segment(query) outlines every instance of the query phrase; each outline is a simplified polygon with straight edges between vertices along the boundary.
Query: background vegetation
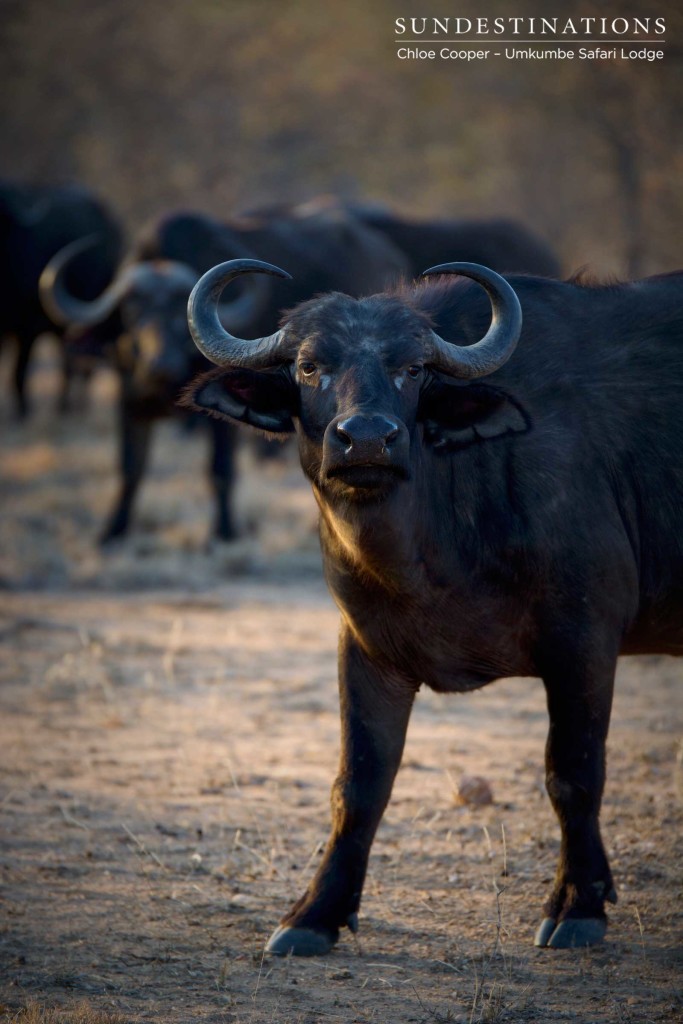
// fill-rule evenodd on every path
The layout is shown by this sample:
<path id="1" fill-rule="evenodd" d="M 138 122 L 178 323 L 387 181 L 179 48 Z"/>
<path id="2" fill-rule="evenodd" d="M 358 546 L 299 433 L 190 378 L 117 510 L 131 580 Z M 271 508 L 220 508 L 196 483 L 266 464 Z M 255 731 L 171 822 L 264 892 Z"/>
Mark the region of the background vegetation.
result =
<path id="1" fill-rule="evenodd" d="M 613 6 L 612 15 L 665 16 L 668 28 L 664 62 L 513 62 L 499 59 L 473 63 L 398 61 L 394 39 L 394 18 L 413 15 L 482 15 L 481 5 L 472 0 L 456 4 L 407 5 L 401 0 L 348 0 L 341 6 L 304 0 L 76 0 L 5 0 L 0 54 L 6 78 L 0 105 L 4 145 L 0 173 L 29 180 L 82 180 L 109 197 L 131 227 L 164 209 L 182 206 L 202 209 L 224 217 L 265 202 L 306 199 L 322 191 L 392 202 L 421 214 L 512 215 L 536 228 L 558 247 L 568 271 L 586 263 L 598 273 L 638 274 L 679 267 L 683 201 L 679 184 L 683 173 L 681 59 L 683 12 L 673 4 L 653 2 L 646 9 L 625 0 Z M 569 16 L 611 13 L 599 0 L 564 0 L 553 13 Z M 522 0 L 513 13 L 550 15 L 547 1 Z M 487 15 L 511 15 L 509 2 L 488 0 Z"/>

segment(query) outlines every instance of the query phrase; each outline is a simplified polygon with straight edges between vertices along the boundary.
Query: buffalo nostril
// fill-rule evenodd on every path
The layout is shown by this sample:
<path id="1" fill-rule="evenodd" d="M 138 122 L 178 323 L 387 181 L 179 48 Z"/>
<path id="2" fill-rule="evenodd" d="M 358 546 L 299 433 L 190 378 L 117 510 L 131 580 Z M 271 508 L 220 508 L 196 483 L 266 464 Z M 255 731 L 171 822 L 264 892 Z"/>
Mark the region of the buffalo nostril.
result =
<path id="1" fill-rule="evenodd" d="M 389 431 L 385 436 L 384 442 L 385 446 L 390 445 L 399 435 L 399 427 L 394 424 L 390 424 L 391 429 Z"/>
<path id="2" fill-rule="evenodd" d="M 345 428 L 345 422 L 337 424 L 336 429 L 337 434 L 342 442 L 345 444 L 347 448 L 351 448 L 354 442 L 352 436 Z"/>

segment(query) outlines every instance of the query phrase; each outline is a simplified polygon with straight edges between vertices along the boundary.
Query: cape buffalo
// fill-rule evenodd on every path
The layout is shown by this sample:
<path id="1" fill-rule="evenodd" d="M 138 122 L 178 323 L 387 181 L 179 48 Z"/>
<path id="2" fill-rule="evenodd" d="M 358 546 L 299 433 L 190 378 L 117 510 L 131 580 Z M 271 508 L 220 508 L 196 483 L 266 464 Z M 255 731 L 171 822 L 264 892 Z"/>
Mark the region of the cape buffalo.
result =
<path id="1" fill-rule="evenodd" d="M 563 836 L 557 872 L 535 940 L 538 946 L 582 946 L 599 942 L 606 931 L 605 902 L 617 899 L 598 821 L 604 779 L 605 751 L 616 661 L 619 653 L 683 653 L 683 428 L 679 411 L 683 376 L 683 273 L 605 287 L 522 277 L 507 280 L 480 266 L 456 263 L 433 268 L 427 274 L 457 274 L 483 285 L 493 311 L 476 284 L 442 277 L 417 287 L 358 300 L 334 293 L 295 308 L 277 333 L 250 343 L 225 334 L 214 312 L 222 287 L 243 272 L 284 273 L 259 262 L 238 261 L 215 268 L 202 278 L 192 293 L 188 315 L 195 343 L 220 367 L 193 384 L 185 401 L 218 417 L 281 435 L 296 431 L 302 464 L 320 508 L 320 532 L 326 578 L 342 617 L 339 658 L 342 734 L 341 766 L 333 790 L 333 831 L 315 878 L 270 939 L 269 951 L 311 956 L 331 949 L 343 925 L 355 930 L 370 845 L 391 791 L 415 694 L 422 683 L 438 691 L 465 692 L 506 676 L 540 676 L 545 686 L 550 719 L 545 781 Z"/>
<path id="2" fill-rule="evenodd" d="M 128 533 L 134 501 L 145 471 L 154 421 L 179 413 L 177 400 L 183 388 L 209 365 L 192 343 L 185 313 L 188 297 L 198 275 L 193 269 L 181 263 L 169 261 L 134 263 L 122 268 L 113 282 L 97 299 L 87 302 L 74 298 L 65 283 L 66 272 L 78 253 L 90 244 L 87 240 L 65 248 L 48 265 L 41 277 L 40 290 L 44 305 L 54 319 L 100 332 L 99 342 L 106 343 L 109 358 L 120 377 L 118 420 L 121 485 L 114 506 L 100 539 L 105 543 Z M 211 429 L 210 481 L 215 497 L 215 535 L 228 541 L 235 536 L 232 501 L 235 429 L 230 423 L 214 421 L 209 424 Z"/>
<path id="3" fill-rule="evenodd" d="M 63 323 L 55 324 L 42 308 L 38 292 L 39 276 L 49 260 L 61 249 L 75 240 L 90 236 L 97 240 L 86 258 L 74 259 L 68 274 L 68 287 L 77 298 L 93 299 L 112 281 L 120 257 L 123 240 L 122 232 L 117 220 L 107 206 L 89 190 L 81 186 L 32 186 L 3 182 L 0 188 L 0 335 L 14 337 L 16 345 L 13 379 L 18 414 L 23 417 L 27 412 L 26 378 L 35 338 L 47 331 L 63 337 Z M 63 408 L 67 406 L 69 380 L 72 368 L 69 349 L 64 346 L 64 381 L 60 404 Z"/>
<path id="4" fill-rule="evenodd" d="M 243 300 L 246 306 L 249 301 L 248 330 L 256 336 L 271 333 L 276 329 L 282 310 L 322 292 L 337 290 L 356 296 L 382 290 L 399 279 L 410 275 L 410 261 L 384 234 L 362 223 L 341 207 L 314 209 L 308 212 L 285 208 L 280 211 L 257 213 L 223 222 L 201 213 L 179 212 L 162 216 L 139 234 L 132 253 L 132 259 L 167 259 L 183 261 L 203 273 L 218 263 L 237 258 L 254 258 L 286 264 L 292 277 L 292 285 L 286 286 L 277 278 L 250 279 L 240 283 L 250 297 Z"/>
<path id="5" fill-rule="evenodd" d="M 418 276 L 427 263 L 447 261 L 455 252 L 464 260 L 480 263 L 500 273 L 524 273 L 552 277 L 560 277 L 560 265 L 557 257 L 548 244 L 520 223 L 505 219 L 478 220 L 445 218 L 430 220 L 413 219 L 369 204 L 358 204 L 351 207 L 352 213 L 365 224 L 383 234 L 405 254 L 411 264 L 411 276 Z"/>

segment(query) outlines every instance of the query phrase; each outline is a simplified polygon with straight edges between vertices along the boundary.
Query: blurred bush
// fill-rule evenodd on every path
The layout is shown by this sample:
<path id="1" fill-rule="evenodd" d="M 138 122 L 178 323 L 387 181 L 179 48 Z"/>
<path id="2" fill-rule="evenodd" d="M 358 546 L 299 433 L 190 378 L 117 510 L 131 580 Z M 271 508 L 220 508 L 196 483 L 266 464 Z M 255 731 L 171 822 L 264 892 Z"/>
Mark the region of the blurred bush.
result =
<path id="1" fill-rule="evenodd" d="M 304 0 L 96 0 L 5 0 L 0 50 L 6 81 L 0 101 L 3 142 L 0 173 L 33 181 L 79 179 L 98 189 L 121 210 L 131 229 L 150 216 L 171 207 L 196 207 L 226 218 L 241 209 L 281 200 L 303 200 L 323 190 L 393 202 L 417 213 L 472 216 L 511 215 L 522 219 L 556 245 L 568 270 L 587 263 L 598 272 L 641 274 L 681 266 L 682 170 L 681 10 L 655 0 L 645 13 L 668 18 L 664 62 L 512 62 L 499 58 L 473 63 L 398 61 L 394 39 L 394 18 L 423 13 L 394 0 L 350 1 L 335 7 Z M 561 17 L 608 13 L 598 0 L 562 3 Z M 515 14 L 549 16 L 546 2 L 526 0 Z M 485 13 L 475 0 L 461 0 L 455 13 L 464 17 Z M 509 2 L 488 0 L 487 16 L 510 16 Z M 644 15 L 630 0 L 622 0 L 614 16 Z"/>

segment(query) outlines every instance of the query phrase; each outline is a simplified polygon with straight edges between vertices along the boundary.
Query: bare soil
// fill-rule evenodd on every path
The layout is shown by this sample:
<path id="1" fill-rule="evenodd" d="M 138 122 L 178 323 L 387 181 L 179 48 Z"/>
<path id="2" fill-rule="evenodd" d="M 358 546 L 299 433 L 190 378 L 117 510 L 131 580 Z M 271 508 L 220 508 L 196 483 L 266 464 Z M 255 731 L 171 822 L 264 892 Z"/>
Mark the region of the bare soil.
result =
<path id="1" fill-rule="evenodd" d="M 338 739 L 335 650 L 338 617 L 321 579 L 313 502 L 291 455 L 280 463 L 258 464 L 247 446 L 241 451 L 238 512 L 245 538 L 230 546 L 205 543 L 211 508 L 201 473 L 206 459 L 204 436 L 163 424 L 131 538 L 113 551 L 99 552 L 94 541 L 114 491 L 113 378 L 98 374 L 88 410 L 59 421 L 53 411 L 56 383 L 48 346 L 32 381 L 36 413 L 28 424 L 13 425 L 5 405 L 0 469 L 3 500 L 0 515 L 0 811 L 1 817 L 0 1020 L 36 1024 L 112 1024 L 123 1021 L 214 1022 L 556 1022 L 670 1022 L 682 1019 L 681 894 L 681 664 L 666 658 L 624 659 L 618 676 L 602 820 L 619 892 L 604 946 L 580 951 L 535 950 L 531 942 L 558 853 L 558 830 L 542 784 L 546 715 L 540 682 L 512 678 L 470 695 L 446 698 L 424 691 L 418 699 L 394 795 L 373 848 L 357 940 L 345 931 L 335 952 L 321 960 L 271 959 L 262 950 L 279 917 L 306 886 L 326 838 L 329 788 L 336 766 Z M 462 774 L 483 776 L 493 789 L 494 803 L 482 807 L 457 805 L 454 791 Z"/>

